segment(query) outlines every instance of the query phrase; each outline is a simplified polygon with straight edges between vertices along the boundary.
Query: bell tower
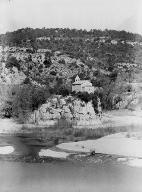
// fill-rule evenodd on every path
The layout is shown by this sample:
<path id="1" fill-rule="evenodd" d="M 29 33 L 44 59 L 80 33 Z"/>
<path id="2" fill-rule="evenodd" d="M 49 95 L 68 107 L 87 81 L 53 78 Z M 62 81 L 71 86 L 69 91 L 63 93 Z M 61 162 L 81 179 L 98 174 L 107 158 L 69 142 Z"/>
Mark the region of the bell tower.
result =
<path id="1" fill-rule="evenodd" d="M 75 82 L 80 81 L 80 79 L 78 75 L 77 75 L 75 79 Z"/>

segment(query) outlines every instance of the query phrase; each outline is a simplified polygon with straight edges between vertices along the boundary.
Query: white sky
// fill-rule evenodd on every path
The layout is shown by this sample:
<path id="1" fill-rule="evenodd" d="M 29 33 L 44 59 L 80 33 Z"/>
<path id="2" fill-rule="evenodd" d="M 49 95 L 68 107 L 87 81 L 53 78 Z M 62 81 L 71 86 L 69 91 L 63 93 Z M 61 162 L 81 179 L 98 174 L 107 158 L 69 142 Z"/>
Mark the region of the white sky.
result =
<path id="1" fill-rule="evenodd" d="M 0 33 L 3 33 L 7 31 L 11 31 L 15 30 L 19 28 L 28 27 L 38 28 L 47 27 L 51 27 L 55 28 L 60 27 L 66 28 L 67 27 L 71 28 L 84 29 L 103 29 L 107 28 L 110 29 L 125 30 L 140 33 L 142 34 L 142 26 L 141 22 L 142 18 L 142 0 L 0 0 Z"/>

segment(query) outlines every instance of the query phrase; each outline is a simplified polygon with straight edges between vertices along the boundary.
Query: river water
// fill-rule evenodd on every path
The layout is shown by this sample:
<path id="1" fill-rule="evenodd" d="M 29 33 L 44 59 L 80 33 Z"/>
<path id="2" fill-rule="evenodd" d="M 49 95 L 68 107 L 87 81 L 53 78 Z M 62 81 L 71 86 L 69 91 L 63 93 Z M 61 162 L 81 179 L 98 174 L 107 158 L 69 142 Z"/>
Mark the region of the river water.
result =
<path id="1" fill-rule="evenodd" d="M 51 159 L 43 163 L 38 158 L 38 152 L 41 148 L 46 147 L 40 143 L 37 139 L 33 138 L 28 138 L 1 136 L 0 139 L 0 145 L 3 146 L 10 145 L 14 146 L 15 150 L 11 155 L 0 155 L 0 192 L 142 192 L 142 168 L 135 167 L 131 167 L 121 162 L 116 161 L 116 159 L 109 156 L 104 157 L 100 155 L 96 157 L 80 158 L 77 160 L 73 159 L 63 160 L 53 160 Z M 37 161 L 34 159 L 38 159 Z M 97 160 L 101 159 L 101 161 Z"/>

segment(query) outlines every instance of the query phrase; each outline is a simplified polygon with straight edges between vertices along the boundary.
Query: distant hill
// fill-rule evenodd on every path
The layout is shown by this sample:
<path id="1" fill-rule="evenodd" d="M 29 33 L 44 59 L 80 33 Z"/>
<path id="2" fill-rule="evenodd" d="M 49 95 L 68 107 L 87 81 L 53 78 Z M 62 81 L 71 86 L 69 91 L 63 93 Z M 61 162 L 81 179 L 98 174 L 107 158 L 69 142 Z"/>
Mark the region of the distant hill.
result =
<path id="1" fill-rule="evenodd" d="M 52 51 L 52 52 L 59 51 L 63 54 L 68 54 L 71 58 L 79 59 L 87 65 L 91 67 L 98 64 L 105 69 L 110 68 L 109 63 L 119 63 L 124 62 L 131 63 L 135 63 L 137 62 L 141 64 L 141 58 L 140 54 L 142 46 L 142 36 L 138 34 L 134 34 L 129 32 L 124 31 L 108 30 L 95 30 L 95 29 L 88 31 L 84 30 L 55 28 L 56 29 L 48 29 L 44 28 L 40 29 L 25 28 L 12 32 L 8 32 L 5 34 L 0 35 L 0 43 L 1 45 L 13 47 L 14 46 L 19 47 L 23 47 L 32 48 L 33 52 L 35 52 L 39 49 L 48 49 Z"/>
<path id="2" fill-rule="evenodd" d="M 38 28 L 34 29 L 30 28 L 23 28 L 16 31 L 10 32 L 5 33 L 7 34 L 3 34 L 0 36 L 0 40 L 1 42 L 3 41 L 8 44 L 17 45 L 17 46 L 27 40 L 34 40 L 37 38 L 44 37 L 53 38 L 57 38 L 66 40 L 71 38 L 74 39 L 92 39 L 92 38 L 96 39 L 100 37 L 104 37 L 112 39 L 117 39 L 126 41 L 135 41 L 142 42 L 142 37 L 141 35 L 128 32 L 124 31 L 110 30 L 103 30 L 105 31 L 93 29 L 89 31 L 83 30 L 72 29 L 64 28 L 44 28 L 40 29 Z"/>

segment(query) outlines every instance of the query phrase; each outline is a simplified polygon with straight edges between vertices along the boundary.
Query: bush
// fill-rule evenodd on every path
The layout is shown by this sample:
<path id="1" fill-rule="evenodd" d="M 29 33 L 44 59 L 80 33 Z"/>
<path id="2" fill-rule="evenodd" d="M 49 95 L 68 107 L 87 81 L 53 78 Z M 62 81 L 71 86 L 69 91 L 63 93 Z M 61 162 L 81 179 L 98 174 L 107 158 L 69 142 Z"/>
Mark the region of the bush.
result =
<path id="1" fill-rule="evenodd" d="M 87 92 L 77 92 L 76 95 L 77 97 L 86 103 L 87 103 L 92 100 L 92 98 L 91 94 L 90 94 Z"/>
<path id="2" fill-rule="evenodd" d="M 3 106 L 1 106 L 0 116 L 3 117 L 7 118 L 11 118 L 12 116 L 12 107 L 11 103 L 6 101 Z"/>
<path id="3" fill-rule="evenodd" d="M 40 107 L 39 106 L 46 102 L 47 98 L 50 96 L 49 91 L 47 88 L 43 88 L 35 86 L 29 85 L 23 85 L 19 90 L 16 95 L 13 102 L 12 106 L 12 110 L 13 116 L 22 119 L 23 116 L 23 122 L 25 118 L 26 117 L 35 110 L 36 110 Z"/>
<path id="4" fill-rule="evenodd" d="M 15 85 L 9 85 L 1 84 L 0 87 L 0 116 L 3 117 L 10 118 L 12 115 L 12 107 L 13 99 L 15 96 L 17 90 L 18 92 L 19 86 Z"/>
<path id="5" fill-rule="evenodd" d="M 10 68 L 15 67 L 19 70 L 20 70 L 20 65 L 16 58 L 12 56 L 9 56 L 7 59 L 6 64 L 6 68 Z"/>
<path id="6" fill-rule="evenodd" d="M 50 74 L 54 76 L 56 76 L 57 73 L 55 71 L 51 71 Z"/>
<path id="7" fill-rule="evenodd" d="M 66 64 L 64 59 L 60 59 L 58 62 L 61 64 Z"/>
<path id="8" fill-rule="evenodd" d="M 57 93 L 60 95 L 62 95 L 64 97 L 69 95 L 70 94 L 69 90 L 63 87 L 61 87 L 58 91 Z"/>

